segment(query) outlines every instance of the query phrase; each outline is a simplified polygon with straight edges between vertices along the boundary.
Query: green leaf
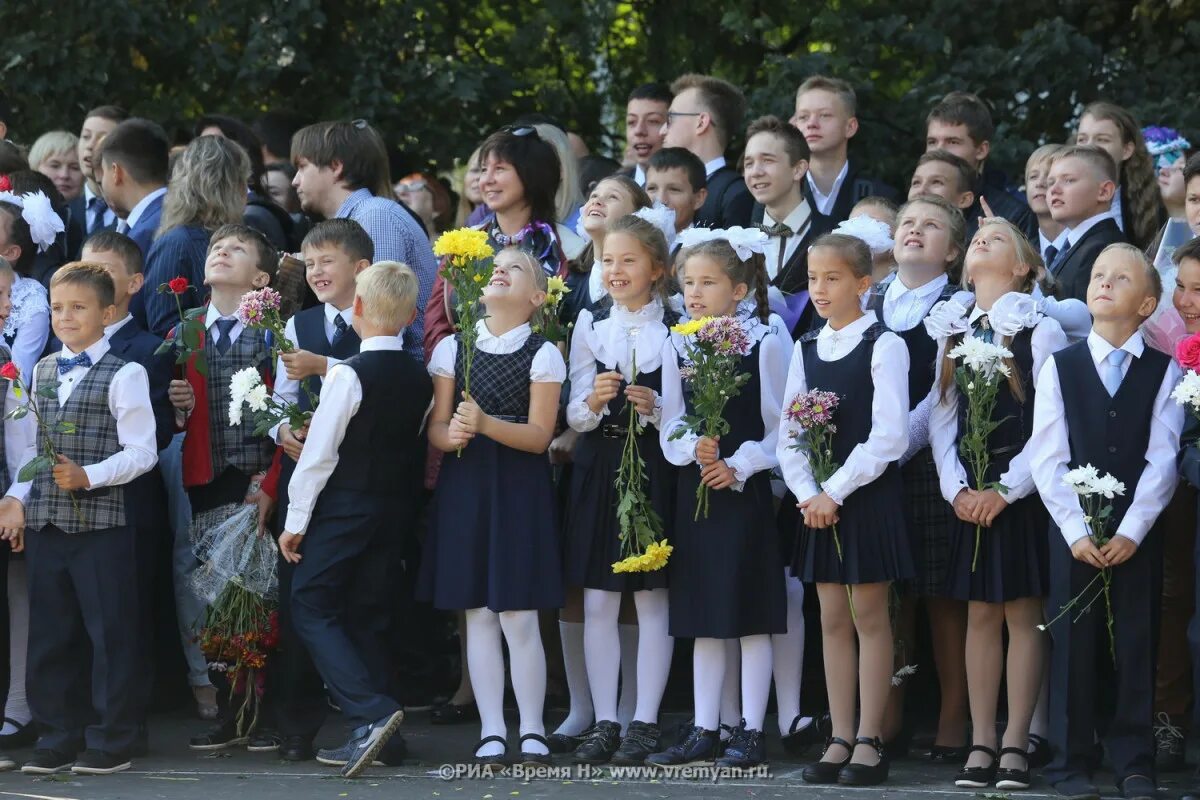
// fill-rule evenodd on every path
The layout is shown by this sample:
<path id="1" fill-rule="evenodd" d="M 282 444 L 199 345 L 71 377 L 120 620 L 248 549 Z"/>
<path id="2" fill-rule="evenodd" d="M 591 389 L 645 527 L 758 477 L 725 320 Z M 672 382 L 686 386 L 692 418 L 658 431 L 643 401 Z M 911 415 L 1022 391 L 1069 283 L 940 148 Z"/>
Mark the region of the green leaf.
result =
<path id="1" fill-rule="evenodd" d="M 173 349 L 174 343 L 172 339 L 166 339 L 159 345 L 154 354 L 157 355 L 165 354 Z"/>
<path id="2" fill-rule="evenodd" d="M 17 478 L 18 482 L 26 482 L 30 481 L 39 473 L 52 467 L 54 462 L 49 456 L 43 455 L 39 455 L 32 459 L 23 466 L 19 472 Z"/>
<path id="3" fill-rule="evenodd" d="M 37 396 L 49 399 L 57 400 L 59 383 L 57 380 L 56 381 L 41 385 L 40 384 L 36 392 Z"/>
<path id="4" fill-rule="evenodd" d="M 77 426 L 74 422 L 63 420 L 59 420 L 54 425 L 53 430 L 55 433 L 70 434 L 75 434 L 77 431 Z"/>
<path id="5" fill-rule="evenodd" d="M 7 418 L 14 420 L 20 420 L 26 417 L 29 413 L 29 409 L 27 405 L 20 405 L 8 414 Z"/>
<path id="6" fill-rule="evenodd" d="M 198 350 L 195 354 L 194 366 L 197 372 L 203 377 L 207 377 L 208 373 L 206 353 L 202 350 Z"/>
<path id="7" fill-rule="evenodd" d="M 200 320 L 207 314 L 207 308 L 203 306 L 199 306 L 185 311 L 183 316 L 185 321 L 191 321 Z M 203 328 L 202 323 L 200 328 Z"/>

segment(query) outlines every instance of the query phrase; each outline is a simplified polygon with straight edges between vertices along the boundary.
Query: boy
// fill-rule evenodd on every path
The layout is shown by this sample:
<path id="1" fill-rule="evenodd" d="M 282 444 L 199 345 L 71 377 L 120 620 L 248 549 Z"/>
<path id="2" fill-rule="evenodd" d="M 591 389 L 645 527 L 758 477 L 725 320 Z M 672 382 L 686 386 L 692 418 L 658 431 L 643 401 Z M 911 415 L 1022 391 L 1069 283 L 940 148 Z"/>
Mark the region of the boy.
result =
<path id="1" fill-rule="evenodd" d="M 855 163 L 848 158 L 848 142 L 859 130 L 856 115 L 857 98 L 853 87 L 845 81 L 824 76 L 812 76 L 802 83 L 796 92 L 795 113 L 789 122 L 803 134 L 811 153 L 804 194 L 816 213 L 829 218 L 828 230 L 847 219 L 855 203 L 869 196 L 881 196 L 894 200 L 897 193 L 891 187 L 860 174 Z"/>
<path id="2" fill-rule="evenodd" d="M 970 227 L 977 227 L 978 218 L 984 214 L 982 204 L 986 202 L 993 215 L 1003 217 L 1017 225 L 1032 242 L 1035 238 L 1037 230 L 1036 219 L 1026 204 L 1005 190 L 1005 176 L 998 170 L 992 168 L 986 163 L 990 152 L 990 141 L 996 130 L 989 109 L 975 94 L 956 91 L 948 94 L 932 109 L 927 117 L 926 150 L 946 150 L 964 159 L 973 170 L 976 201 L 965 216 Z"/>
<path id="3" fill-rule="evenodd" d="M 707 197 L 696 215 L 696 225 L 700 227 L 721 228 L 750 225 L 753 200 L 737 170 L 727 165 L 725 153 L 733 132 L 741 128 L 747 102 L 740 89 L 725 81 L 705 75 L 689 74 L 678 78 L 670 88 L 674 95 L 663 129 L 665 147 L 685 147 L 705 164 Z"/>
<path id="4" fill-rule="evenodd" d="M 703 162 L 689 150 L 682 148 L 664 147 L 652 156 L 648 163 L 645 188 L 652 201 L 661 203 L 671 208 L 675 213 L 676 234 L 692 226 L 697 212 L 705 203 L 707 196 L 705 172 Z"/>
<path id="5" fill-rule="evenodd" d="M 765 115 L 749 125 L 743 166 L 745 182 L 756 203 L 752 217 L 770 237 L 765 249 L 766 270 L 773 286 L 782 293 L 772 309 L 782 316 L 790 331 L 798 335 L 809 331 L 815 316 L 807 294 L 807 252 L 809 244 L 829 229 L 828 217 L 815 216 L 801 189 L 807 171 L 808 145 L 798 130 L 777 117 Z"/>
<path id="6" fill-rule="evenodd" d="M 628 174 L 641 186 L 645 187 L 647 180 L 647 167 L 650 160 L 663 146 L 663 129 L 673 97 L 669 88 L 661 84 L 653 83 L 639 86 L 631 92 L 627 100 L 626 119 L 626 143 L 635 160 L 632 172 Z"/>
<path id="7" fill-rule="evenodd" d="M 78 241 L 82 242 L 87 236 L 99 230 L 114 228 L 117 220 L 115 212 L 110 209 L 102 195 L 98 177 L 98 160 L 94 158 L 98 144 L 121 122 L 129 117 L 123 108 L 113 105 L 103 105 L 88 111 L 78 136 L 77 153 L 85 181 L 84 193 L 69 204 L 71 225 L 78 227 Z"/>
<path id="8" fill-rule="evenodd" d="M 261 521 L 267 518 L 274 500 L 260 487 L 273 460 L 275 445 L 267 436 L 255 437 L 245 427 L 229 425 L 230 377 L 241 370 L 252 366 L 270 378 L 270 348 L 263 329 L 245 327 L 235 315 L 241 298 L 247 292 L 268 286 L 277 269 L 277 252 L 260 232 L 238 223 L 222 226 L 213 234 L 205 264 L 205 283 L 212 292 L 203 321 L 206 331 L 202 345 L 206 353 L 207 377 L 197 372 L 194 359 L 186 367 L 186 380 L 171 380 L 168 396 L 175 410 L 175 427 L 186 432 L 183 445 L 183 482 L 191 508 L 194 530 L 202 531 L 228 516 L 231 507 L 243 503 L 258 503 Z M 235 720 L 230 717 L 189 743 L 195 749 L 219 749 L 245 740 L 237 736 Z M 194 558 L 184 566 L 183 557 L 177 554 L 176 581 L 186 587 L 196 566 Z M 200 620 L 191 620 L 193 628 Z"/>
<path id="9" fill-rule="evenodd" d="M 1171 358 L 1144 345 L 1140 326 L 1154 311 L 1162 289 L 1159 274 L 1135 247 L 1122 243 L 1108 246 L 1095 261 L 1086 294 L 1095 325 L 1087 338 L 1050 356 L 1037 376 L 1031 465 L 1033 477 L 1059 536 L 1050 533 L 1050 596 L 1046 608 L 1060 610 L 1096 576 L 1096 569 L 1111 568 L 1111 599 L 1115 641 L 1115 676 L 1109 653 L 1104 604 L 1050 627 L 1054 638 L 1050 691 L 1050 740 L 1056 754 L 1044 776 L 1063 796 L 1100 798 L 1091 780 L 1095 731 L 1109 731 L 1104 745 L 1125 798 L 1154 798 L 1155 751 L 1151 728 L 1162 568 L 1162 535 L 1155 523 L 1174 491 L 1183 409 L 1169 396 L 1182 374 Z M 1102 547 L 1092 540 L 1078 496 L 1061 481 L 1067 470 L 1089 464 L 1125 483 L 1125 494 L 1114 496 L 1108 531 L 1113 537 Z M 1103 695 L 1113 699 L 1112 720 L 1105 726 L 1095 713 Z"/>
<path id="10" fill-rule="evenodd" d="M 307 282 L 322 304 L 300 312 L 287 321 L 286 336 L 298 349 L 279 358 L 275 391 L 285 402 L 297 402 L 305 410 L 310 410 L 307 392 L 301 390 L 300 381 L 305 381 L 314 395 L 319 394 L 322 380 L 331 367 L 359 352 L 360 338 L 352 327 L 356 276 L 372 264 L 373 250 L 371 239 L 358 223 L 346 218 L 321 221 L 305 236 L 302 246 Z M 303 644 L 296 638 L 289 599 L 293 566 L 281 557 L 279 563 L 281 646 L 277 661 L 279 681 L 272 687 L 281 741 L 280 757 L 291 762 L 312 759 L 312 743 L 326 717 L 328 705 L 321 681 Z M 287 516 L 290 480 L 303 447 L 303 432 L 293 430 L 283 421 L 271 434 L 284 451 L 279 478 L 277 519 L 280 531 Z"/>
<path id="11" fill-rule="evenodd" d="M 919 159 L 908 190 L 908 200 L 923 194 L 937 195 L 948 201 L 966 215 L 975 202 L 975 195 L 973 190 L 974 178 L 971 166 L 961 158 L 945 150 L 932 150 L 923 154 Z M 968 220 L 967 235 L 969 240 L 977 226 L 977 220 Z"/>
<path id="12" fill-rule="evenodd" d="M 311 653 L 321 675 L 344 713 L 360 725 L 343 747 L 343 777 L 356 777 L 380 753 L 404 716 L 400 704 L 386 693 L 392 666 L 387 656 L 387 625 L 380 625 L 380 603 L 387 600 L 388 560 L 379 555 L 392 549 L 394 522 L 414 510 L 397 506 L 396 488 L 408 474 L 406 463 L 424 451 L 419 431 L 432 396 L 432 384 L 419 361 L 403 352 L 399 334 L 414 318 L 418 283 L 409 267 L 384 261 L 360 273 L 356 282 L 353 324 L 362 341 L 360 353 L 330 370 L 290 487 L 291 503 L 279 543 L 282 556 L 296 565 L 290 594 L 295 628 Z"/>
<path id="13" fill-rule="evenodd" d="M 1126 241 L 1109 212 L 1116 187 L 1116 166 L 1109 155 L 1101 149 L 1085 146 L 1071 146 L 1063 149 L 1052 160 L 1047 194 L 1051 217 L 1066 230 L 1062 249 L 1047 248 L 1052 259 L 1047 263 L 1047 269 L 1058 285 L 1060 298 L 1086 299 L 1094 261 L 1109 244 Z"/>
<path id="14" fill-rule="evenodd" d="M 0 527 L 15 551 L 27 546 L 30 616 L 27 685 L 29 704 L 40 733 L 36 751 L 21 769 L 27 774 L 50 774 L 70 769 L 77 774 L 109 774 L 130 768 L 129 753 L 137 744 L 145 647 L 134 621 L 140 616 L 135 532 L 126 510 L 125 485 L 156 464 L 155 425 L 146 370 L 139 363 L 123 361 L 113 353 L 103 331 L 115 317 L 113 281 L 102 266 L 74 262 L 61 268 L 51 280 L 52 323 L 63 350 L 41 360 L 28 380 L 43 419 L 71 423 L 74 432 L 54 436 L 57 464 L 39 470 L 30 482 L 15 481 L 0 504 Z M 30 464 L 49 444 L 40 425 L 35 440 L 28 443 L 23 464 Z M 55 396 L 39 396 L 37 389 L 51 387 Z M 90 661 L 80 655 L 90 650 Z"/>

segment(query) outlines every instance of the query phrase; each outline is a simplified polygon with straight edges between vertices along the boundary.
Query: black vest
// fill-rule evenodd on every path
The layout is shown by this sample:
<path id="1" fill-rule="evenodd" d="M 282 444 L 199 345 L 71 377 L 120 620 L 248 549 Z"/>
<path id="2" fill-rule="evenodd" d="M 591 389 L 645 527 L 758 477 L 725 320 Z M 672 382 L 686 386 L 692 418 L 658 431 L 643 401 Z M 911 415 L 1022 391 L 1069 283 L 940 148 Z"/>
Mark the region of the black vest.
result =
<path id="1" fill-rule="evenodd" d="M 928 396 L 934 382 L 938 349 L 938 341 L 929 335 L 923 321 L 906 331 L 894 331 L 905 343 L 910 355 L 909 388 L 910 410 L 915 409 L 918 404 Z M 883 314 L 884 300 L 890 281 L 884 281 L 873 288 L 868 298 L 867 310 L 875 311 L 880 321 L 886 323 Z M 953 284 L 948 282 L 934 303 L 951 299 L 959 289 Z"/>
<path id="2" fill-rule="evenodd" d="M 509 422 L 527 423 L 531 393 L 530 371 L 537 353 L 547 340 L 539 334 L 530 335 L 522 347 L 511 354 L 492 354 L 476 348 L 472 362 L 471 379 L 471 396 L 485 413 Z M 465 389 L 463 374 L 465 349 L 462 344 L 461 336 L 456 334 L 456 386 L 455 397 L 460 398 Z"/>
<path id="3" fill-rule="evenodd" d="M 875 389 L 872 376 L 871 363 L 876 342 L 887 329 L 883 324 L 876 322 L 864 331 L 862 339 L 850 353 L 834 361 L 825 361 L 819 357 L 817 340 L 819 332 L 811 332 L 800 338 L 806 382 L 809 389 L 831 392 L 838 395 L 839 400 L 834 422 L 836 429 L 832 439 L 833 460 L 843 465 L 855 447 L 867 441 L 871 432 L 873 398 Z"/>
<path id="4" fill-rule="evenodd" d="M 298 348 L 323 356 L 330 357 L 343 361 L 358 353 L 361 342 L 359 335 L 350 327 L 334 345 L 330 343 L 325 331 L 325 312 L 324 303 L 297 313 L 293 318 Z M 321 377 L 311 376 L 303 381 L 315 396 L 319 396 L 321 385 Z M 311 411 L 306 391 L 300 390 L 299 405 L 302 410 Z"/>
<path id="5" fill-rule="evenodd" d="M 730 431 L 720 437 L 719 452 L 722 459 L 732 456 L 743 443 L 749 441 L 761 441 L 765 435 L 760 403 L 761 387 L 759 356 L 760 340 L 753 345 L 749 354 L 743 357 L 738 367 L 739 372 L 749 373 L 750 378 L 726 404 L 722 416 L 729 423 Z M 696 415 L 692 401 L 693 394 L 690 381 L 685 379 L 682 386 L 686 415 Z M 679 354 L 679 364 L 687 364 Z"/>
<path id="6" fill-rule="evenodd" d="M 1126 493 L 1113 499 L 1112 531 L 1116 529 L 1132 501 L 1136 486 L 1147 466 L 1146 456 L 1155 399 L 1171 360 L 1168 356 L 1146 346 L 1141 356 L 1133 360 L 1115 396 L 1109 397 L 1094 363 L 1086 339 L 1060 351 L 1054 356 L 1060 384 L 1071 454 L 1070 468 L 1092 464 L 1103 474 L 1108 472 L 1126 485 Z"/>

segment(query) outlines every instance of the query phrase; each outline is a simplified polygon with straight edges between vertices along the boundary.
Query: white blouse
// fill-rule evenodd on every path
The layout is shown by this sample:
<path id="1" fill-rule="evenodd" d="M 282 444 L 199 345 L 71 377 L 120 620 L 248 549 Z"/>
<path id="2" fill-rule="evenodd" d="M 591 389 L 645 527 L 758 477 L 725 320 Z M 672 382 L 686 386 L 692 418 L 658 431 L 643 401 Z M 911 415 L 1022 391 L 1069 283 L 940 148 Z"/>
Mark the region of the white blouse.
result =
<path id="1" fill-rule="evenodd" d="M 481 351 L 495 355 L 511 354 L 521 349 L 532 334 L 531 324 L 526 323 L 499 336 L 493 335 L 487 326 L 487 319 L 477 322 L 477 336 L 476 345 Z M 566 377 L 566 365 L 556 346 L 548 341 L 543 344 L 535 355 L 530 370 L 531 383 L 562 383 Z M 428 365 L 428 371 L 431 376 L 455 378 L 455 365 L 457 354 L 457 339 L 453 336 L 447 336 L 435 347 Z"/>
<path id="2" fill-rule="evenodd" d="M 753 342 L 758 342 L 758 363 L 761 388 L 759 403 L 765 434 L 762 441 L 745 441 L 725 462 L 734 472 L 736 481 L 731 488 L 741 492 L 746 480 L 761 471 L 774 469 L 777 465 L 776 444 L 789 362 L 793 346 L 791 339 L 782 328 L 762 323 L 756 316 L 741 319 L 743 327 Z M 665 341 L 662 354 L 662 424 L 660 428 L 660 441 L 665 457 L 676 466 L 684 466 L 695 462 L 695 447 L 700 437 L 690 432 L 675 441 L 670 440 L 671 433 L 682 425 L 685 408 L 677 354 L 685 354 L 684 337 L 673 333 Z"/>
<path id="3" fill-rule="evenodd" d="M 45 348 L 50 335 L 50 312 L 47 289 L 35 279 L 17 275 L 11 291 L 12 310 L 5 324 L 3 332 L 5 337 L 14 337 L 11 348 L 12 359 L 24 375 L 31 375 Z"/>
<path id="4" fill-rule="evenodd" d="M 608 411 L 606 407 L 598 414 L 592 412 L 586 401 L 594 387 L 598 362 L 604 365 L 605 371 L 619 371 L 628 383 L 632 378 L 632 366 L 636 356 L 636 365 L 639 373 L 655 371 L 662 362 L 662 348 L 670 332 L 663 321 L 664 311 L 661 301 L 656 299 L 634 312 L 618 304 L 614 304 L 607 319 L 593 321 L 592 312 L 584 308 L 579 314 L 571 337 L 570 366 L 570 398 L 566 411 L 567 423 L 576 431 L 587 432 L 596 428 Z M 661 423 L 661 404 L 656 396 L 654 412 L 651 416 L 640 415 L 642 425 Z"/>
<path id="5" fill-rule="evenodd" d="M 777 453 L 785 482 L 800 502 L 805 501 L 824 491 L 840 506 L 856 490 L 878 479 L 890 464 L 899 460 L 907 448 L 909 439 L 908 351 L 903 339 L 888 330 L 875 341 L 870 366 L 874 391 L 871 409 L 871 429 L 867 440 L 855 446 L 841 466 L 819 488 L 814 478 L 806 451 L 792 447 L 803 440 L 803 433 L 798 426 L 781 417 Z M 865 332 L 878 319 L 873 311 L 835 332 L 828 325 L 821 329 L 816 341 L 817 355 L 824 362 L 840 361 L 858 346 Z M 793 354 L 786 382 L 785 403 L 810 389 L 804 369 L 803 348 L 797 347 Z M 789 436 L 793 430 L 801 435 L 799 441 Z"/>
<path id="6" fill-rule="evenodd" d="M 929 439 L 943 497 L 951 504 L 962 489 L 968 488 L 968 476 L 959 458 L 958 443 L 958 390 L 952 387 L 944 398 L 940 390 L 945 350 L 949 338 L 941 337 L 939 341 L 934 383 L 931 395 L 933 401 L 930 412 Z M 1060 324 L 1049 316 L 1040 316 L 1033 327 L 1031 342 L 1033 358 L 1033 377 L 1038 375 L 1049 356 L 1068 345 L 1068 340 Z M 1032 452 L 1032 438 L 1010 462 L 1007 471 L 1001 475 L 1000 481 L 1008 490 L 1003 496 L 1010 503 L 1032 494 L 1035 490 L 1030 461 Z M 989 312 L 976 306 L 969 313 L 968 320 L 973 330 L 978 317 Z M 1024 413 L 1033 414 L 1033 406 L 1027 406 Z"/>

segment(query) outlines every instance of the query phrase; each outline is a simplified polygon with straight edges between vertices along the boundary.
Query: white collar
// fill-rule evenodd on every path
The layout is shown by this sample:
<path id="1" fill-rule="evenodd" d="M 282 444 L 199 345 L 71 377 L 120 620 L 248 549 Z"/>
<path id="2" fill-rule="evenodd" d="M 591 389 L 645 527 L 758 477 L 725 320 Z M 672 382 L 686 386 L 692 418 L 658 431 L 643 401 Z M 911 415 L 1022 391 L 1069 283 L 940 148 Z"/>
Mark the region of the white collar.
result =
<path id="1" fill-rule="evenodd" d="M 866 311 L 860 318 L 842 328 L 835 331 L 828 324 L 823 326 L 818 334 L 818 339 L 831 340 L 839 340 L 854 337 L 860 337 L 872 325 L 878 321 L 874 311 Z"/>
<path id="2" fill-rule="evenodd" d="M 132 209 L 125 220 L 126 225 L 131 229 L 135 226 L 150 205 L 157 199 L 165 195 L 167 190 L 166 187 L 160 187 L 145 195 Z"/>
<path id="3" fill-rule="evenodd" d="M 1068 247 L 1074 246 L 1091 228 L 1107 219 L 1111 218 L 1111 210 L 1100 213 L 1086 219 L 1077 226 L 1066 231 L 1066 241 Z"/>
<path id="4" fill-rule="evenodd" d="M 948 276 L 944 274 L 940 275 L 927 283 L 911 289 L 905 285 L 897 272 L 894 279 L 890 282 L 885 294 L 896 301 L 910 292 L 920 298 L 927 298 L 940 292 L 948 283 Z"/>
<path id="5" fill-rule="evenodd" d="M 490 331 L 487 326 L 487 319 L 482 319 L 477 324 L 477 344 L 489 341 L 497 341 L 510 344 L 527 339 L 532 333 L 531 325 L 527 322 L 503 334 L 497 336 Z"/>
<path id="6" fill-rule="evenodd" d="M 91 359 L 93 365 L 97 363 L 110 349 L 110 344 L 106 336 L 102 336 L 99 340 L 84 350 Z M 72 358 L 79 354 L 74 352 L 65 345 L 61 349 L 60 357 L 65 358 Z"/>
<path id="7" fill-rule="evenodd" d="M 111 337 L 114 333 L 118 331 L 133 319 L 131 314 L 127 313 L 125 317 L 105 327 L 105 337 Z"/>
<path id="8" fill-rule="evenodd" d="M 363 339 L 360 346 L 360 352 L 383 351 L 402 351 L 404 348 L 402 337 L 403 333 L 403 328 L 398 336 L 374 336 Z"/>
<path id="9" fill-rule="evenodd" d="M 1100 364 L 1114 351 L 1120 349 L 1138 358 L 1142 356 L 1145 347 L 1143 335 L 1140 329 L 1132 334 L 1120 347 L 1115 347 L 1101 336 L 1094 331 L 1089 332 L 1087 339 L 1088 346 L 1094 362 Z"/>
<path id="10" fill-rule="evenodd" d="M 706 173 L 706 177 L 710 177 L 718 170 L 726 166 L 726 160 L 723 155 L 705 163 L 705 167 Z"/>
<path id="11" fill-rule="evenodd" d="M 635 167 L 633 178 L 636 183 L 641 187 L 645 187 L 647 180 L 647 176 L 645 171 L 641 165 L 637 164 Z"/>
<path id="12" fill-rule="evenodd" d="M 222 315 L 215 305 L 210 302 L 207 309 L 205 317 L 205 329 L 211 329 L 216 322 L 221 319 L 231 319 L 239 321 L 236 312 L 228 315 Z"/>
<path id="13" fill-rule="evenodd" d="M 821 191 L 818 187 L 810 170 L 805 174 L 810 187 L 814 194 L 824 198 L 832 198 L 836 197 L 848 173 L 849 160 L 847 158 L 834 181 L 828 194 Z"/>
<path id="14" fill-rule="evenodd" d="M 85 179 L 84 188 L 85 208 L 91 205 L 92 198 L 101 197 L 93 191 L 87 181 Z"/>
<path id="15" fill-rule="evenodd" d="M 640 327 L 650 322 L 662 321 L 664 312 L 662 302 L 658 297 L 652 297 L 651 301 L 636 311 L 632 311 L 618 303 L 613 303 L 609 317 L 622 327 Z"/>
<path id="16" fill-rule="evenodd" d="M 330 303 L 324 303 L 324 315 L 329 324 L 336 326 L 335 318 L 341 316 L 347 325 L 351 325 L 353 314 L 353 304 L 345 310 L 340 310 Z"/>
<path id="17" fill-rule="evenodd" d="M 800 231 L 811 214 L 811 209 L 808 202 L 802 197 L 799 204 L 792 210 L 782 222 L 790 228 L 794 234 Z M 778 222 L 764 209 L 763 218 L 764 225 L 773 225 Z"/>

